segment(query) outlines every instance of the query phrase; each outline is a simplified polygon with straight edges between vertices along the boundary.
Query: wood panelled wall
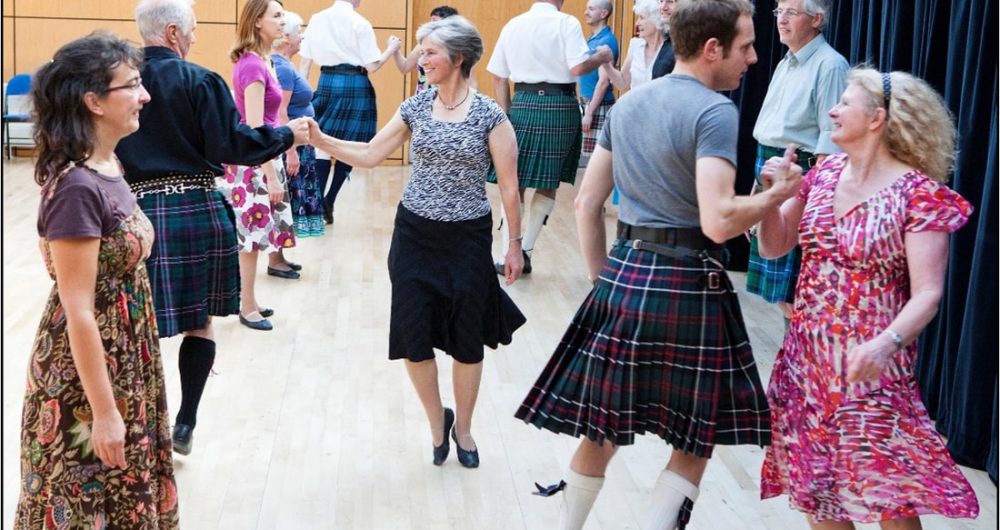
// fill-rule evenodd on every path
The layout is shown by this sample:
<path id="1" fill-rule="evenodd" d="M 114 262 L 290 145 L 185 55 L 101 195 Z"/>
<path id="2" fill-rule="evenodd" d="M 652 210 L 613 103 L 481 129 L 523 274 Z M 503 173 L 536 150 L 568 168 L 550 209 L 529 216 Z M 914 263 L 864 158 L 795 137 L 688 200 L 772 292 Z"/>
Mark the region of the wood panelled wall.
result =
<path id="1" fill-rule="evenodd" d="M 3 76 L 5 81 L 16 73 L 33 71 L 46 62 L 60 45 L 97 29 L 107 29 L 138 43 L 140 39 L 134 21 L 135 0 L 3 0 Z M 491 78 L 485 68 L 502 26 L 512 17 L 530 8 L 531 0 L 515 0 L 487 2 L 479 0 L 363 0 L 358 10 L 375 26 L 380 47 L 384 48 L 387 38 L 394 34 L 404 41 L 404 53 L 413 47 L 416 28 L 428 20 L 431 9 L 446 2 L 476 24 L 483 36 L 486 47 L 484 58 L 475 70 L 482 91 L 492 94 Z M 196 33 L 197 41 L 187 59 L 218 72 L 228 81 L 231 77 L 232 65 L 228 58 L 228 52 L 233 42 L 238 17 L 245 0 L 201 0 L 195 4 L 198 27 Z M 412 94 L 416 75 L 401 76 L 393 64 L 387 64 L 371 77 L 378 97 L 380 126 L 390 118 L 404 98 Z M 623 59 L 634 22 L 633 0 L 613 0 L 614 9 L 612 28 L 621 41 Z M 284 9 L 296 12 L 307 22 L 313 13 L 331 6 L 332 0 L 284 0 Z M 581 19 L 587 0 L 566 0 L 561 10 Z M 391 155 L 390 162 L 400 164 L 405 159 L 402 151 Z M 318 68 L 313 68 L 311 79 L 314 86 L 318 76 Z M 584 24 L 585 36 L 590 33 Z"/>

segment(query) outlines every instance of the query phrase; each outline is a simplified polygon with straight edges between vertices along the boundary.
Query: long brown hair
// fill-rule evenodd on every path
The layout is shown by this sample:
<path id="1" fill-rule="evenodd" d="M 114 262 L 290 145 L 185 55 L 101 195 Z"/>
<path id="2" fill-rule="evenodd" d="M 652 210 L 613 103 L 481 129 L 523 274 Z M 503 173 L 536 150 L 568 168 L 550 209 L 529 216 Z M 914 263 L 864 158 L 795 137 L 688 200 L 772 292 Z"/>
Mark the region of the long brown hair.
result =
<path id="1" fill-rule="evenodd" d="M 87 36 L 73 41 L 61 47 L 49 62 L 34 73 L 30 94 L 35 125 L 33 136 L 38 150 L 38 158 L 35 167 L 35 181 L 43 186 L 59 175 L 70 164 L 84 161 L 94 152 L 94 128 L 93 115 L 83 100 L 88 91 L 103 96 L 114 78 L 114 71 L 120 64 L 127 64 L 141 71 L 143 58 L 143 52 L 125 40 L 105 31 L 96 31 Z"/>
<path id="2" fill-rule="evenodd" d="M 265 58 L 270 52 L 269 46 L 265 46 L 260 37 L 255 25 L 258 20 L 266 14 L 271 1 L 275 1 L 284 8 L 281 0 L 248 0 L 243 9 L 238 20 L 236 41 L 230 53 L 231 62 L 236 63 L 242 55 L 248 52 L 254 52 Z"/>

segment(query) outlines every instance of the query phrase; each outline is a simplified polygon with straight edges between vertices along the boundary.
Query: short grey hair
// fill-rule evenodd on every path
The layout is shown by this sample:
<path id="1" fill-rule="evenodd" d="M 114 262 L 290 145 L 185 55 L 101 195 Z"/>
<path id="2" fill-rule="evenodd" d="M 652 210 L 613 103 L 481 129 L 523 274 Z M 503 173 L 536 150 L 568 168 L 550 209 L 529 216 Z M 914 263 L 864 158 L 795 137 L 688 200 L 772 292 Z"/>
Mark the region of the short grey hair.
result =
<path id="1" fill-rule="evenodd" d="M 644 15 L 652 21 L 657 29 L 661 32 L 665 31 L 666 27 L 661 15 L 660 14 L 660 6 L 658 0 L 637 0 L 633 9 L 634 13 L 637 15 Z"/>
<path id="2" fill-rule="evenodd" d="M 609 0 L 595 0 L 595 5 L 604 10 L 608 11 L 608 18 L 610 18 L 613 12 L 613 3 Z"/>
<path id="3" fill-rule="evenodd" d="M 135 11 L 136 20 L 139 32 L 144 41 L 161 41 L 166 27 L 171 24 L 175 25 L 186 35 L 190 35 L 194 28 L 195 20 L 193 10 L 194 0 L 140 0 Z"/>
<path id="4" fill-rule="evenodd" d="M 470 76 L 472 67 L 479 61 L 483 54 L 484 48 L 482 37 L 474 25 L 465 18 L 459 15 L 455 15 L 421 25 L 416 34 L 417 41 L 422 42 L 425 38 L 430 38 L 442 44 L 446 50 L 452 65 L 461 58 L 461 73 L 466 79 Z"/>
<path id="5" fill-rule="evenodd" d="M 283 16 L 285 23 L 283 29 L 283 36 L 273 41 L 272 46 L 272 50 L 279 50 L 288 42 L 288 38 L 296 36 L 300 34 L 303 20 L 298 14 L 290 11 L 284 11 Z"/>
<path id="6" fill-rule="evenodd" d="M 828 22 L 828 13 L 831 6 L 831 0 L 803 0 L 803 7 L 805 11 L 812 15 L 821 15 L 822 21 L 818 29 L 821 33 L 826 29 Z"/>

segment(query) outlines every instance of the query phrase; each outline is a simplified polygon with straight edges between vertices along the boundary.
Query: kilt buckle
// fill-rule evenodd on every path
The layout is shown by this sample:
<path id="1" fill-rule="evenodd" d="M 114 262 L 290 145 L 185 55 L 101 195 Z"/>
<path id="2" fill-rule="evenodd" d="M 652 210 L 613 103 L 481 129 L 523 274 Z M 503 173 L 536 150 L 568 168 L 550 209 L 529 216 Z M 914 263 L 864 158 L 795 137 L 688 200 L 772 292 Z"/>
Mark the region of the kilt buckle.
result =
<path id="1" fill-rule="evenodd" d="M 640 250 L 642 246 L 642 240 L 637 239 L 633 239 L 635 240 L 632 240 L 632 248 L 636 250 Z"/>
<path id="2" fill-rule="evenodd" d="M 720 286 L 720 278 L 718 272 L 712 271 L 707 274 L 707 287 L 710 289 L 718 289 Z"/>

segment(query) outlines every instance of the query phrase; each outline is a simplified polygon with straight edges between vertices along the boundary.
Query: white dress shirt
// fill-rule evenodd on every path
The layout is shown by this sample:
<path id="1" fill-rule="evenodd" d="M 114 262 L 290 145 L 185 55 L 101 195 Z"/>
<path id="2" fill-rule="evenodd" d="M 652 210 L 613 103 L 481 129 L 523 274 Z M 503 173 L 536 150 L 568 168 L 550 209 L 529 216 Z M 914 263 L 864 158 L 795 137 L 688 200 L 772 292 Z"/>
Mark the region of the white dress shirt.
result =
<path id="1" fill-rule="evenodd" d="M 305 31 L 299 54 L 321 66 L 328 66 L 343 64 L 362 66 L 378 61 L 381 55 L 371 23 L 355 11 L 352 4 L 344 0 L 337 0 L 331 7 L 321 11 L 311 17 Z"/>
<path id="2" fill-rule="evenodd" d="M 497 77 L 506 78 L 519 83 L 576 83 L 577 79 L 571 72 L 571 68 L 585 61 L 590 53 L 580 23 L 575 17 L 561 12 L 551 4 L 536 1 L 528 11 L 511 19 L 502 29 L 494 51 L 486 69 Z"/>

